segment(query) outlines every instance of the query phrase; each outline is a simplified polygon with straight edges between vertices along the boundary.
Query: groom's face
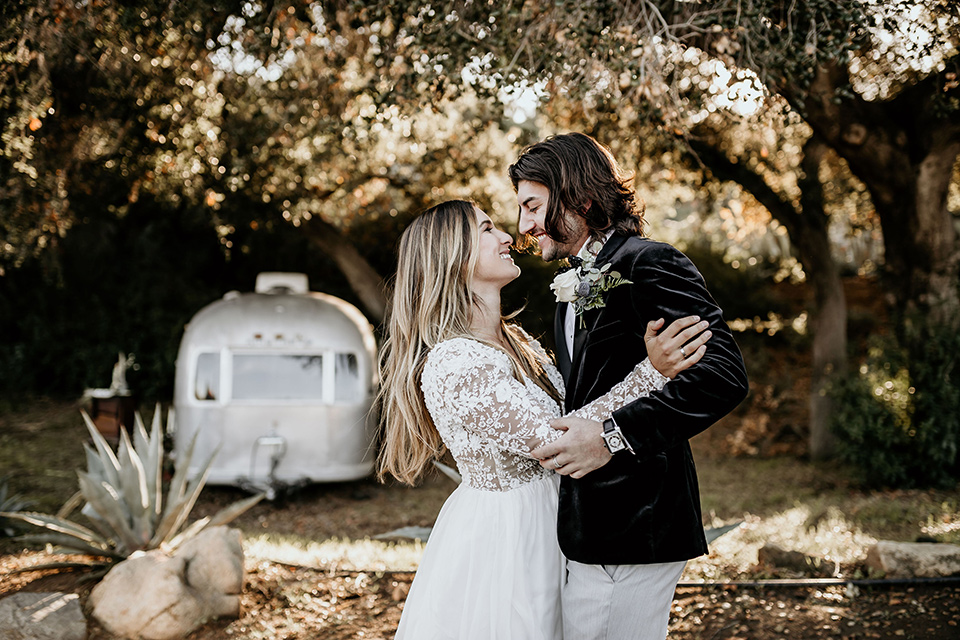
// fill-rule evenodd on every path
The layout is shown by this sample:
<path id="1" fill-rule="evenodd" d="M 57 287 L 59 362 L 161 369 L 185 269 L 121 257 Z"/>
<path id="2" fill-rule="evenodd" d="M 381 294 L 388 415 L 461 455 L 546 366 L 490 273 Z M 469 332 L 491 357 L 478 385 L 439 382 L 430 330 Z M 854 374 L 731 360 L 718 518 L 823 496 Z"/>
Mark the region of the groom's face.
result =
<path id="1" fill-rule="evenodd" d="M 569 238 L 559 239 L 549 235 L 546 229 L 546 216 L 550 194 L 549 189 L 541 183 L 528 181 L 519 181 L 517 185 L 517 199 L 520 213 L 518 231 L 534 238 L 539 246 L 542 259 L 547 262 L 576 255 L 589 235 L 589 231 L 583 218 L 564 210 L 566 226 L 569 232 Z"/>

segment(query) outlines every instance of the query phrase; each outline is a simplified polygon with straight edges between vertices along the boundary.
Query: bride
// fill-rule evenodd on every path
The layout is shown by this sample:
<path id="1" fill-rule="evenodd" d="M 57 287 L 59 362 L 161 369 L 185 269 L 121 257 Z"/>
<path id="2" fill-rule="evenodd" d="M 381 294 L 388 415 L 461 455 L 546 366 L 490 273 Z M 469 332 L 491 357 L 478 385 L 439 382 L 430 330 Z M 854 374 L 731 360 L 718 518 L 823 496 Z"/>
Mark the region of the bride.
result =
<path id="1" fill-rule="evenodd" d="M 495 227 L 488 216 L 469 201 L 447 201 L 424 212 L 402 233 L 387 336 L 382 359 L 383 383 L 381 394 L 383 445 L 378 469 L 381 480 L 388 474 L 413 485 L 434 460 L 450 450 L 463 481 L 442 506 L 403 610 L 396 638 L 416 640 L 516 638 L 554 640 L 562 638 L 560 596 L 565 564 L 556 539 L 558 477 L 541 466 L 529 451 L 561 435 L 549 423 L 561 415 L 563 382 L 553 362 L 536 340 L 501 316 L 500 289 L 520 274 L 509 253 L 513 238 Z M 665 341 L 655 339 L 652 325 L 647 343 L 657 368 L 647 358 L 612 390 L 573 415 L 602 421 L 614 410 L 664 384 L 704 353 L 668 366 L 664 353 Z M 667 336 L 687 319 L 680 319 L 661 335 Z"/>

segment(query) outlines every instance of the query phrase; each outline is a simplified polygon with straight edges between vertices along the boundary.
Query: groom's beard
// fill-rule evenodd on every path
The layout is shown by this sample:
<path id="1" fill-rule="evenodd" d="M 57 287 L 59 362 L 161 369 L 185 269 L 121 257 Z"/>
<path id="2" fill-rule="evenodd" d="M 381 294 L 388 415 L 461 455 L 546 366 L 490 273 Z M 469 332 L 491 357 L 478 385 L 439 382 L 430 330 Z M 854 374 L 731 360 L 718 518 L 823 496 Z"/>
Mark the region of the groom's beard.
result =
<path id="1" fill-rule="evenodd" d="M 538 243 L 541 251 L 541 258 L 546 262 L 552 262 L 552 261 L 569 257 L 569 252 L 563 252 L 552 240 L 548 240 L 549 243 L 545 248 L 542 244 Z"/>
<path id="2" fill-rule="evenodd" d="M 540 248 L 541 256 L 544 261 L 549 262 L 566 258 L 577 255 L 580 249 L 589 237 L 589 230 L 584 220 L 578 216 L 569 221 L 569 229 L 565 240 L 558 240 L 550 236 L 544 236 L 536 240 Z"/>

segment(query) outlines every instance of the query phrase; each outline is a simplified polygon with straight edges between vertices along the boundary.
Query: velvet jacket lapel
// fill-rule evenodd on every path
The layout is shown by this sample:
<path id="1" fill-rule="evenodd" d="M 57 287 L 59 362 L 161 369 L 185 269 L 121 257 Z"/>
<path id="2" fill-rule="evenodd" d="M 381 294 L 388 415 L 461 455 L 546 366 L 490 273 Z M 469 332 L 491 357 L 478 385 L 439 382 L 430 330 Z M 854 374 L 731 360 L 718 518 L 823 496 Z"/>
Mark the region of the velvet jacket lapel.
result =
<path id="1" fill-rule="evenodd" d="M 583 314 L 583 328 L 581 328 L 580 318 L 577 319 L 574 337 L 574 347 L 569 372 L 564 378 L 566 387 L 567 410 L 570 410 L 569 403 L 574 396 L 577 387 L 581 381 L 583 375 L 582 368 L 582 356 L 585 345 L 588 341 L 589 333 L 596 325 L 603 311 L 603 308 L 589 310 Z M 594 264 L 600 266 L 610 261 L 625 241 L 626 237 L 613 234 L 605 243 L 597 257 Z M 562 334 L 562 321 L 560 325 Z"/>

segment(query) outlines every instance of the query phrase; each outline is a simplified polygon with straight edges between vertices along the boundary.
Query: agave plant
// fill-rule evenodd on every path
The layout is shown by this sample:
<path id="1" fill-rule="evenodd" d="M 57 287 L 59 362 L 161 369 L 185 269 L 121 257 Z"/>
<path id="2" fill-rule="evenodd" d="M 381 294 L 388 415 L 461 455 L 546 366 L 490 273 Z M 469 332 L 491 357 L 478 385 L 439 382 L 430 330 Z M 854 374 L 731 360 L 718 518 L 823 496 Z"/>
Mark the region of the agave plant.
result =
<path id="1" fill-rule="evenodd" d="M 0 479 L 0 512 L 7 513 L 14 513 L 19 512 L 34 504 L 30 501 L 25 499 L 19 494 L 10 494 L 9 487 L 9 480 L 6 476 Z M 13 536 L 15 533 L 14 523 L 7 519 L 0 516 L 0 536 Z"/>
<path id="2" fill-rule="evenodd" d="M 81 412 L 94 446 L 85 443 L 87 471 L 78 471 L 80 501 L 86 502 L 81 512 L 90 521 L 90 528 L 67 519 L 71 508 L 65 508 L 56 516 L 32 512 L 0 513 L 0 517 L 17 519 L 47 530 L 42 534 L 23 536 L 23 541 L 53 544 L 64 552 L 76 552 L 105 558 L 107 564 L 124 559 L 136 551 L 155 549 L 171 550 L 205 528 L 228 523 L 262 499 L 262 493 L 232 504 L 211 517 L 200 519 L 185 527 L 189 515 L 205 483 L 215 452 L 208 459 L 197 476 L 188 481 L 187 474 L 197 437 L 190 443 L 169 484 L 164 501 L 162 482 L 163 451 L 160 405 L 156 406 L 149 436 L 139 413 L 135 414 L 133 441 L 123 428 L 116 454 L 100 433 L 86 412 Z M 168 430 L 172 430 L 174 423 L 173 409 L 168 412 Z"/>

